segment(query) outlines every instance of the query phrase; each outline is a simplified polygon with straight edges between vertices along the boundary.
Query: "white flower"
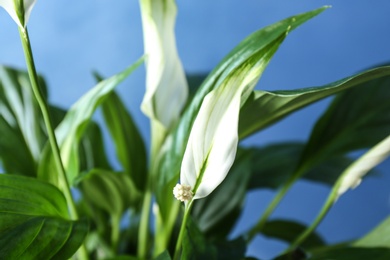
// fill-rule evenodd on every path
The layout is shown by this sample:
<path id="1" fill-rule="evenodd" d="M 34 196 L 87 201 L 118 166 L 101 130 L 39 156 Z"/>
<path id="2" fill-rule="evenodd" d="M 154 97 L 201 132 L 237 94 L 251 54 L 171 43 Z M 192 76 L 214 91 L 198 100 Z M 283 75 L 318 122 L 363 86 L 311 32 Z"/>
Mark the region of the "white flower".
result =
<path id="1" fill-rule="evenodd" d="M 35 5 L 36 1 L 37 0 L 0 0 L 0 6 L 4 8 L 12 18 L 17 24 L 20 28 L 25 28 L 29 19 L 30 14 L 34 5 Z"/>
<path id="2" fill-rule="evenodd" d="M 337 191 L 337 197 L 339 197 L 349 189 L 356 188 L 361 182 L 362 178 L 366 173 L 379 164 L 384 160 L 390 155 L 390 136 L 389 136 L 383 140 L 367 152 L 347 168 L 344 172 L 341 177 L 341 182 L 339 187 Z"/>
<path id="3" fill-rule="evenodd" d="M 173 190 L 173 193 L 176 199 L 181 201 L 183 202 L 187 202 L 191 200 L 193 196 L 192 189 L 191 191 L 191 186 L 187 185 L 176 184 L 176 185 Z"/>
<path id="4" fill-rule="evenodd" d="M 177 10 L 174 0 L 140 0 L 144 37 L 144 51 L 146 55 L 146 92 L 141 105 L 142 111 L 153 120 L 157 121 L 166 129 L 170 129 L 174 123 L 179 117 L 188 95 L 188 87 L 184 71 L 177 52 L 175 38 L 174 28 Z"/>
<path id="5" fill-rule="evenodd" d="M 242 93 L 249 86 L 253 86 L 259 76 L 261 68 L 247 66 L 237 71 L 226 80 L 223 84 L 206 95 L 196 118 L 193 124 L 183 159 L 181 167 L 180 181 L 182 185 L 187 185 L 191 187 L 194 193 L 193 199 L 199 199 L 207 196 L 223 181 L 235 159 L 238 141 L 238 120 Z"/>

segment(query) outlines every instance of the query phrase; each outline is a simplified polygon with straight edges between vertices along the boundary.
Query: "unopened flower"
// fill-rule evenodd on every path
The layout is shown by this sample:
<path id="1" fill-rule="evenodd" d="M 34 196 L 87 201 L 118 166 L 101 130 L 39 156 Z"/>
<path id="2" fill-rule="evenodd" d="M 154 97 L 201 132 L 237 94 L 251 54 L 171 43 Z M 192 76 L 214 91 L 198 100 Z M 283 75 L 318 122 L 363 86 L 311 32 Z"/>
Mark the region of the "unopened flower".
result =
<path id="1" fill-rule="evenodd" d="M 173 192 L 173 193 L 176 199 L 181 201 L 183 202 L 187 202 L 191 200 L 192 200 L 193 194 L 191 188 L 191 186 L 187 185 L 178 184 L 174 187 Z"/>
<path id="2" fill-rule="evenodd" d="M 146 91 L 141 106 L 142 111 L 151 119 L 158 122 L 166 130 L 171 128 L 175 121 L 179 118 L 181 111 L 184 106 L 188 96 L 188 86 L 183 68 L 177 52 L 174 30 L 177 9 L 176 8 L 175 0 L 140 0 L 144 39 L 144 51 L 146 55 Z"/>
<path id="3" fill-rule="evenodd" d="M 0 0 L 0 6 L 4 8 L 12 18 L 17 24 L 20 28 L 25 28 L 29 19 L 30 14 L 34 5 L 35 5 L 36 1 L 37 0 Z"/>

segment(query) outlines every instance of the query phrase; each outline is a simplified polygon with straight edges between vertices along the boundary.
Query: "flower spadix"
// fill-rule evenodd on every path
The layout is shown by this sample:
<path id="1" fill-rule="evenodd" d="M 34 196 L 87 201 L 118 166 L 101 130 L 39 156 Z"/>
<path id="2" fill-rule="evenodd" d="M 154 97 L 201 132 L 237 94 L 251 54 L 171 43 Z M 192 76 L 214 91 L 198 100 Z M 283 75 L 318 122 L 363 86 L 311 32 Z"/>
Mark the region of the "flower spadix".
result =
<path id="1" fill-rule="evenodd" d="M 17 24 L 20 28 L 25 28 L 29 19 L 30 14 L 34 5 L 35 5 L 36 1 L 37 0 L 0 0 L 0 6 L 4 8 L 12 18 Z"/>
<path id="2" fill-rule="evenodd" d="M 213 90 L 205 96 L 197 116 L 194 121 L 184 155 L 181 167 L 180 180 L 181 185 L 189 186 L 194 194 L 193 199 L 199 199 L 207 196 L 223 181 L 234 161 L 237 149 L 238 139 L 238 120 L 242 94 L 248 86 L 253 86 L 253 82 L 256 82 L 259 76 L 259 70 L 248 67 L 243 67 L 242 69 L 235 72 L 223 82 L 221 86 Z"/>
<path id="3" fill-rule="evenodd" d="M 188 96 L 188 87 L 183 68 L 177 52 L 175 39 L 174 28 L 177 10 L 176 5 L 174 0 L 140 0 L 144 38 L 144 51 L 146 55 L 146 91 L 141 106 L 142 111 L 150 118 L 159 122 L 165 129 L 169 129 L 178 118 Z"/>
<path id="4" fill-rule="evenodd" d="M 346 169 L 340 178 L 340 185 L 337 191 L 337 197 L 341 196 L 344 193 L 349 189 L 352 189 L 358 186 L 361 182 L 362 177 L 369 171 L 379 164 L 388 157 L 390 156 L 390 135 L 384 139 L 379 143 L 363 155 Z"/>

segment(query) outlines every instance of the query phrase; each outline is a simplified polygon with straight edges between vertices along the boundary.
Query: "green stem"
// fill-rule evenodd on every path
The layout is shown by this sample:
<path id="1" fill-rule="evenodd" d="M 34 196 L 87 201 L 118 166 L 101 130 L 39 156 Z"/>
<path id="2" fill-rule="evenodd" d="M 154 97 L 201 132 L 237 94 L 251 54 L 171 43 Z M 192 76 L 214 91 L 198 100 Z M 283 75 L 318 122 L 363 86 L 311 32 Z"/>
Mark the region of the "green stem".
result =
<path id="1" fill-rule="evenodd" d="M 43 95 L 39 85 L 38 77 L 36 71 L 31 47 L 28 33 L 27 28 L 18 27 L 26 61 L 26 63 L 33 92 L 41 111 L 49 138 L 49 142 L 52 150 L 55 163 L 58 174 L 58 177 L 60 181 L 61 189 L 66 199 L 69 211 L 69 214 L 72 220 L 77 220 L 78 216 L 73 198 L 71 194 L 70 187 L 67 179 L 65 170 L 62 163 L 60 152 L 52 125 L 47 102 Z M 88 256 L 83 245 L 79 250 L 80 254 L 79 255 L 80 259 L 88 259 Z"/>
<path id="2" fill-rule="evenodd" d="M 147 255 L 148 242 L 149 234 L 149 224 L 150 212 L 152 197 L 152 193 L 148 186 L 143 199 L 143 204 L 142 208 L 140 224 L 138 236 L 138 257 L 141 259 L 146 259 Z"/>
<path id="3" fill-rule="evenodd" d="M 111 238 L 112 248 L 114 252 L 117 252 L 119 243 L 120 233 L 120 224 L 121 216 L 119 213 L 118 215 L 112 216 L 112 223 Z"/>
<path id="4" fill-rule="evenodd" d="M 154 251 L 154 255 L 155 257 L 162 253 L 165 249 L 166 250 L 169 244 L 173 230 L 174 227 L 176 222 L 180 207 L 180 205 L 179 201 L 174 201 L 172 207 L 170 208 L 168 217 L 166 221 L 167 222 L 162 222 L 161 218 L 158 216 L 156 216 L 156 222 L 157 232 L 155 238 Z"/>
<path id="5" fill-rule="evenodd" d="M 338 183 L 336 183 L 319 213 L 311 225 L 292 243 L 286 251 L 287 252 L 292 250 L 302 244 L 308 237 L 318 226 L 327 214 L 337 198 L 337 192 L 339 187 Z"/>
<path id="6" fill-rule="evenodd" d="M 175 251 L 174 255 L 173 260 L 179 260 L 180 258 L 180 254 L 182 243 L 183 236 L 185 231 L 187 221 L 190 214 L 191 208 L 192 208 L 193 200 L 192 200 L 186 205 L 183 219 L 180 230 L 178 238 L 176 244 Z"/>
<path id="7" fill-rule="evenodd" d="M 248 233 L 247 236 L 247 241 L 248 243 L 252 241 L 256 235 L 257 233 L 261 232 L 261 231 L 271 215 L 293 185 L 305 171 L 305 169 L 307 168 L 301 167 L 291 176 L 281 188 L 270 203 L 257 223 Z"/>

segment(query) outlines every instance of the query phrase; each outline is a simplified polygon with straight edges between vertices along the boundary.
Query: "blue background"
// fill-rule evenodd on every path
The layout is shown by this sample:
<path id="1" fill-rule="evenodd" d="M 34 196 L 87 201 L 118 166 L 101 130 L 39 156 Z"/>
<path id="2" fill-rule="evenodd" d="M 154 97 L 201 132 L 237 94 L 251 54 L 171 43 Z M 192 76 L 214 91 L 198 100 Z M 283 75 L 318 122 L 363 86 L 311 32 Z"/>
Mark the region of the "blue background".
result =
<path id="1" fill-rule="evenodd" d="M 288 0 L 178 0 L 179 11 L 176 28 L 178 47 L 185 69 L 189 72 L 208 72 L 236 45 L 246 36 L 260 28 L 292 15 L 327 5 L 334 6 L 290 34 L 266 70 L 257 88 L 269 90 L 298 88 L 322 85 L 353 74 L 368 67 L 390 61 L 390 0 L 331 0 L 325 1 L 302 0 L 296 1 Z M 143 45 L 138 1 L 134 0 L 91 0 L 75 1 L 64 0 L 50 1 L 38 0 L 30 19 L 29 28 L 38 71 L 44 75 L 50 88 L 50 101 L 63 107 L 68 107 L 93 86 L 95 82 L 90 71 L 97 70 L 104 75 L 108 76 L 120 71 L 142 55 Z M 365 234 L 390 213 L 390 163 L 388 159 L 380 168 L 384 175 L 367 179 L 356 190 L 349 192 L 339 200 L 319 228 L 319 232 L 329 242 L 338 242 Z M 317 117 L 321 114 L 329 100 L 325 100 L 299 112 L 270 128 L 247 139 L 245 145 L 263 145 L 274 141 L 293 140 L 306 140 Z M 309 224 L 316 215 L 329 191 L 327 187 L 306 182 L 300 182 L 291 191 L 272 217 L 288 217 Z M 0 63 L 25 68 L 24 61 L 16 26 L 4 11 L 0 11 Z M 137 71 L 118 89 L 142 130 L 144 137 L 148 139 L 148 121 L 138 109 L 144 92 L 144 68 Z M 273 195 L 271 191 L 258 191 L 249 195 L 243 216 L 233 235 L 254 224 Z M 281 242 L 258 237 L 248 251 L 248 255 L 255 255 L 264 259 L 270 258 L 286 246 Z M 113 149 L 111 144 L 107 144 L 109 149 Z"/>

